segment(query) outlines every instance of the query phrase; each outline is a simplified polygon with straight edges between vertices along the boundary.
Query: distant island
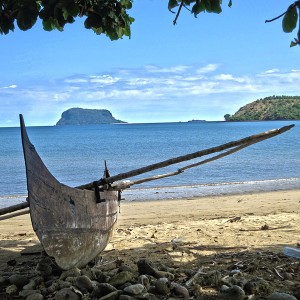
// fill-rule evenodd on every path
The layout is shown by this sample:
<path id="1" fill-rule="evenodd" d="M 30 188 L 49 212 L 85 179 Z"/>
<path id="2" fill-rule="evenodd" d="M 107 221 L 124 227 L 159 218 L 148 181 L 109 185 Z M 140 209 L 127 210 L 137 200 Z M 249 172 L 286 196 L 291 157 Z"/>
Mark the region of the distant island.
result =
<path id="1" fill-rule="evenodd" d="M 63 112 L 60 119 L 56 124 L 57 126 L 68 125 L 78 125 L 99 124 L 122 123 L 126 123 L 126 122 L 119 120 L 115 119 L 110 111 L 105 109 L 90 109 L 76 108 L 72 108 Z"/>
<path id="2" fill-rule="evenodd" d="M 186 121 L 189 123 L 202 123 L 207 121 L 205 120 L 201 120 L 195 119 L 197 120 L 194 119 L 192 120 Z"/>
<path id="3" fill-rule="evenodd" d="M 227 114 L 224 117 L 226 121 L 258 121 L 265 120 L 263 121 L 278 120 L 300 120 L 300 96 L 271 96 L 261 99 L 259 99 L 246 105 L 242 107 L 235 113 L 233 115 Z"/>

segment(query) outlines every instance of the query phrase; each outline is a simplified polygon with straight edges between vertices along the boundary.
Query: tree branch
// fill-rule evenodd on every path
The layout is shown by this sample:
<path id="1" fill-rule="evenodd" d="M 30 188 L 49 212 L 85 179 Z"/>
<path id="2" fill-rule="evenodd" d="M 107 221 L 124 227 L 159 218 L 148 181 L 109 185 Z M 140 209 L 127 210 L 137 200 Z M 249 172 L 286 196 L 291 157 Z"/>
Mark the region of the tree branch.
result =
<path id="1" fill-rule="evenodd" d="M 177 13 L 173 22 L 173 25 L 176 25 L 178 17 L 179 17 L 181 9 L 182 9 L 184 2 L 183 4 L 183 0 L 182 0 L 178 9 Z"/>
<path id="2" fill-rule="evenodd" d="M 291 5 L 289 7 L 285 12 L 278 16 L 274 18 L 269 20 L 265 20 L 265 23 L 272 22 L 284 16 L 288 11 L 296 6 L 300 6 L 300 1 L 297 1 L 295 2 Z"/>

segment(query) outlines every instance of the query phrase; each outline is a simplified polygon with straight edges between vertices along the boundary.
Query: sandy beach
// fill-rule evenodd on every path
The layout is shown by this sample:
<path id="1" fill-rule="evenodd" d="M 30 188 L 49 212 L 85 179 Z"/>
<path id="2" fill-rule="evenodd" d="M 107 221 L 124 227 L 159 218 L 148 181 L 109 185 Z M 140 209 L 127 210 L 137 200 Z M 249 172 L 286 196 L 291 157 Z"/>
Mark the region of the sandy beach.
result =
<path id="1" fill-rule="evenodd" d="M 154 262 L 158 262 L 177 267 L 196 269 L 214 259 L 219 255 L 227 259 L 226 252 L 233 256 L 239 253 L 264 253 L 271 251 L 280 254 L 285 246 L 297 247 L 299 243 L 300 227 L 300 190 L 291 190 L 262 193 L 205 197 L 197 199 L 138 202 L 121 202 L 119 221 L 110 244 L 102 254 L 102 261 L 107 262 L 121 260 L 129 265 L 134 263 L 141 258 L 146 258 Z M 35 249 L 31 247 L 39 244 L 31 226 L 29 214 L 0 222 L 0 265 L 2 269 L 6 266 L 8 260 L 14 259 L 18 262 L 29 260 L 29 256 L 20 255 L 22 250 Z"/>

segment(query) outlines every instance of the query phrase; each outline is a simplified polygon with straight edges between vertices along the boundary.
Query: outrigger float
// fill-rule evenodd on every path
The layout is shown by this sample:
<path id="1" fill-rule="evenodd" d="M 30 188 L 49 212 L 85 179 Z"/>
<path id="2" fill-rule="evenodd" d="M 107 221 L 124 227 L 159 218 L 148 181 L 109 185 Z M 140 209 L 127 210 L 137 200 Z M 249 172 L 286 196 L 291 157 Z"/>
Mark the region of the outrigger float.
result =
<path id="1" fill-rule="evenodd" d="M 64 269 L 69 269 L 73 267 L 82 267 L 98 256 L 107 245 L 111 237 L 118 218 L 118 214 L 121 197 L 121 191 L 137 184 L 180 174 L 189 168 L 196 167 L 234 153 L 254 144 L 278 135 L 295 126 L 291 125 L 250 136 L 242 139 L 174 158 L 113 176 L 110 176 L 105 163 L 104 177 L 99 180 L 73 188 L 59 182 L 49 171 L 38 154 L 35 148 L 29 139 L 22 115 L 20 115 L 21 134 L 26 170 L 28 195 L 27 202 L 5 208 L 0 210 L 1 220 L 25 213 L 30 213 L 32 226 L 45 251 L 49 256 L 54 257 L 57 265 Z M 204 160 L 183 167 L 174 172 L 132 181 L 124 180 L 125 179 L 182 162 L 212 154 L 217 152 L 221 153 Z M 15 212 L 22 209 L 22 212 Z M 26 207 L 30 208 L 24 211 Z"/>

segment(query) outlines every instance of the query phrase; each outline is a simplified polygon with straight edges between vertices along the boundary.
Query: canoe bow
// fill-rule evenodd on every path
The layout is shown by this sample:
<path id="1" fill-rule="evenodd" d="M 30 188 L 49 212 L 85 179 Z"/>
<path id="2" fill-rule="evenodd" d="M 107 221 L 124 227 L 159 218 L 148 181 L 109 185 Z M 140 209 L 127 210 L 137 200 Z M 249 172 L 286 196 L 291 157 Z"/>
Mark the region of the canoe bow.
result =
<path id="1" fill-rule="evenodd" d="M 83 190 L 70 187 L 59 182 L 49 171 L 38 154 L 34 146 L 30 141 L 28 137 L 22 114 L 20 119 L 22 143 L 26 169 L 28 196 L 32 226 L 36 234 L 48 255 L 55 258 L 56 263 L 63 269 L 69 269 L 73 267 L 82 267 L 95 258 L 107 245 L 112 235 L 114 227 L 117 221 L 118 215 L 119 198 L 118 191 L 106 190 L 100 191 L 100 202 L 94 191 L 88 190 Z"/>

